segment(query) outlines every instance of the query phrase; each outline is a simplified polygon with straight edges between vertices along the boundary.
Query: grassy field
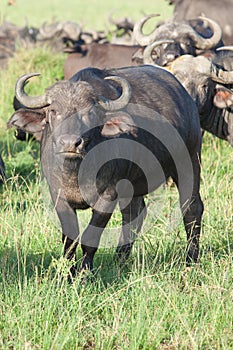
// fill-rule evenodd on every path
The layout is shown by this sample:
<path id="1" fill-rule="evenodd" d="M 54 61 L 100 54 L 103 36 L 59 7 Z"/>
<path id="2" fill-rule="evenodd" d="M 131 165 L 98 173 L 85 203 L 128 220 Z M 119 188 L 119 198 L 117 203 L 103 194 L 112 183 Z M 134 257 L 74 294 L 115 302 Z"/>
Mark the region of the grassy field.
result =
<path id="1" fill-rule="evenodd" d="M 26 143 L 15 140 L 13 130 L 6 131 L 6 122 L 13 112 L 12 103 L 15 82 L 18 76 L 27 72 L 38 71 L 43 74 L 28 91 L 32 94 L 37 94 L 63 76 L 64 54 L 52 54 L 43 48 L 32 51 L 18 51 L 10 61 L 8 69 L 0 71 L 0 150 L 6 164 L 7 180 L 0 193 L 0 349 L 7 350 L 87 349 L 142 350 L 194 350 L 233 349 L 233 267 L 232 263 L 233 237 L 233 150 L 227 143 L 217 139 L 206 133 L 203 144 L 201 193 L 205 207 L 201 240 L 200 264 L 186 270 L 184 253 L 186 242 L 182 222 L 173 229 L 171 214 L 177 203 L 177 193 L 174 187 L 162 188 L 158 193 L 163 195 L 164 203 L 159 215 L 155 212 L 158 206 L 156 193 L 148 196 L 148 215 L 141 235 L 137 241 L 127 265 L 120 268 L 115 259 L 114 249 L 101 248 L 96 255 L 93 279 L 88 276 L 79 276 L 71 286 L 65 278 L 70 265 L 62 257 L 61 230 L 48 214 L 40 180 L 39 147 L 35 142 Z M 18 9 L 18 21 L 23 23 L 23 14 L 42 24 L 43 19 L 50 19 L 53 12 L 48 11 L 46 16 L 42 15 L 46 6 L 53 8 L 58 2 L 61 10 L 54 14 L 58 17 L 65 13 L 63 1 L 38 2 L 31 18 L 29 2 L 16 0 L 15 7 L 8 8 L 1 2 L 1 15 L 6 14 L 14 21 Z M 98 15 L 96 15 L 97 1 L 88 1 L 91 7 L 87 23 L 99 25 L 105 16 L 102 5 L 103 1 L 98 1 Z M 142 7 L 145 12 L 157 12 L 149 1 L 134 1 L 135 14 L 139 15 Z M 83 226 L 87 222 L 90 212 L 77 213 Z M 115 228 L 119 222 L 119 216 L 117 212 L 110 224 Z M 84 16 L 84 4 L 77 1 L 76 6 Z M 124 1 L 118 1 L 111 6 L 124 9 Z M 74 9 L 72 1 L 65 1 L 66 7 Z M 125 4 L 126 14 L 134 14 Z M 81 260 L 81 250 L 77 251 Z"/>
<path id="2" fill-rule="evenodd" d="M 50 22 L 56 20 L 72 20 L 81 24 L 86 28 L 101 30 L 108 28 L 109 24 L 108 17 L 110 13 L 113 13 L 114 18 L 122 17 L 128 17 L 137 20 L 141 18 L 143 14 L 157 13 L 160 14 L 161 18 L 169 18 L 172 14 L 172 6 L 169 6 L 167 0 L 156 0 L 152 1 L 148 0 L 135 0 L 132 4 L 132 1 L 114 0 L 115 1 L 97 0 L 89 0 L 85 1 L 77 0 L 56 0 L 44 1 L 16 0 L 14 6 L 9 6 L 7 0 L 2 0 L 0 6 L 0 19 L 5 19 L 14 23 L 23 26 L 26 22 L 30 25 L 39 26 L 44 22 Z"/>

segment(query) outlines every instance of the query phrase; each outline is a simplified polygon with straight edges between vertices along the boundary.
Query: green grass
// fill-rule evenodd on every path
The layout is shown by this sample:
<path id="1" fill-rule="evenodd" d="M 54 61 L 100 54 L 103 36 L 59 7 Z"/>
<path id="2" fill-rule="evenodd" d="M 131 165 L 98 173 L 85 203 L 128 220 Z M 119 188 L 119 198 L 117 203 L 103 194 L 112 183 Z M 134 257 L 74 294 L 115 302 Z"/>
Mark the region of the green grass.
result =
<path id="1" fill-rule="evenodd" d="M 164 0 L 151 1 L 149 0 L 137 0 L 132 3 L 131 1 L 117 0 L 112 1 L 100 0 L 88 0 L 84 1 L 78 0 L 58 0 L 42 1 L 20 0 L 16 0 L 15 5 L 11 6 L 7 5 L 8 0 L 2 0 L 0 6 L 0 18 L 5 19 L 21 26 L 27 24 L 38 27 L 45 22 L 49 23 L 56 20 L 60 21 L 65 20 L 71 20 L 81 24 L 84 28 L 100 30 L 109 29 L 109 22 L 108 18 L 110 13 L 113 12 L 113 18 L 126 17 L 131 17 L 134 21 L 141 18 L 143 14 L 158 13 L 161 19 L 167 18 L 172 16 L 172 6 L 168 6 L 168 1 Z"/>
<path id="2" fill-rule="evenodd" d="M 158 350 L 194 350 L 233 349 L 233 306 L 233 286 L 232 282 L 233 270 L 232 257 L 233 243 L 233 167 L 232 148 L 226 143 L 205 133 L 202 156 L 202 170 L 201 193 L 205 207 L 201 240 L 200 263 L 195 267 L 186 270 L 184 252 L 186 243 L 184 229 L 182 223 L 173 228 L 171 213 L 176 206 L 178 197 L 175 187 L 164 188 L 148 197 L 148 216 L 145 222 L 143 233 L 136 242 L 127 266 L 121 267 L 116 262 L 114 249 L 101 248 L 96 254 L 93 279 L 88 274 L 79 276 L 72 285 L 68 284 L 66 277 L 70 265 L 62 258 L 61 230 L 48 212 L 40 181 L 39 148 L 38 144 L 31 142 L 27 143 L 14 140 L 14 130 L 6 130 L 6 122 L 13 112 L 12 103 L 15 82 L 18 76 L 27 72 L 37 71 L 42 73 L 28 87 L 30 94 L 42 93 L 45 88 L 63 77 L 63 54 L 52 54 L 44 48 L 33 51 L 19 51 L 10 62 L 8 70 L 0 71 L 1 94 L 0 99 L 0 142 L 1 152 L 6 164 L 7 181 L 0 191 L 0 350 L 42 349 L 71 350 L 75 349 Z M 162 193 L 164 201 L 162 211 L 155 217 L 154 212 L 158 207 L 156 196 Z M 90 212 L 78 213 L 82 225 L 86 225 Z M 117 212 L 109 226 L 115 228 L 119 223 L 119 215 Z M 78 259 L 81 259 L 81 250 L 78 248 Z"/>

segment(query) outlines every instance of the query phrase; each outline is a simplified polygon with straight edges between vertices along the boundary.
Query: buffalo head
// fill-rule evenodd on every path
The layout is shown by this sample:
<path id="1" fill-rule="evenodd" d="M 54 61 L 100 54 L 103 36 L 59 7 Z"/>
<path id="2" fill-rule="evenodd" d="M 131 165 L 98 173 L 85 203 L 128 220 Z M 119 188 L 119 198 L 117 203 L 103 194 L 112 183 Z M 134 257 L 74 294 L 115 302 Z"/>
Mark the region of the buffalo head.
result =
<path id="1" fill-rule="evenodd" d="M 151 18 L 158 15 L 150 15 L 144 17 L 134 25 L 134 34 L 137 42 L 142 46 L 149 46 L 147 52 L 144 56 L 144 64 L 151 64 L 151 59 L 155 63 L 161 66 L 167 66 L 171 62 L 181 55 L 190 54 L 195 56 L 204 50 L 215 49 L 221 41 L 222 33 L 220 26 L 216 22 L 211 19 L 203 17 L 199 17 L 198 21 L 202 23 L 206 21 L 211 29 L 212 34 L 211 38 L 206 35 L 206 37 L 197 32 L 188 22 L 167 22 L 159 26 L 149 35 L 144 35 L 142 31 L 144 24 Z M 151 58 L 153 52 L 153 57 Z"/>
<path id="2" fill-rule="evenodd" d="M 24 89 L 25 84 L 31 77 L 39 75 L 38 73 L 30 73 L 19 78 L 16 84 L 15 93 L 16 98 L 24 108 L 18 109 L 8 122 L 8 127 L 15 127 L 30 133 L 41 135 L 44 129 L 49 133 L 53 135 L 53 139 L 58 153 L 70 158 L 81 156 L 85 153 L 85 148 L 89 145 L 90 131 L 100 124 L 104 124 L 103 133 L 108 134 L 117 135 L 123 127 L 127 129 L 127 121 L 115 119 L 110 122 L 108 115 L 109 112 L 116 111 L 121 109 L 128 104 L 131 94 L 130 86 L 125 79 L 115 76 L 105 78 L 121 88 L 122 92 L 120 96 L 114 100 L 110 100 L 103 96 L 97 95 L 93 88 L 86 82 L 81 81 L 77 83 L 69 81 L 61 81 L 56 83 L 52 86 L 41 96 L 28 96 Z"/>
<path id="3" fill-rule="evenodd" d="M 232 93 L 231 89 L 233 82 L 233 70 L 228 71 L 223 69 L 224 63 L 220 66 L 209 60 L 203 56 L 194 57 L 190 55 L 185 55 L 172 62 L 172 63 L 169 69 L 183 85 L 196 103 L 198 107 L 200 118 L 202 128 L 210 132 L 220 138 L 228 141 L 233 146 L 233 114 L 231 110 L 232 102 Z"/>

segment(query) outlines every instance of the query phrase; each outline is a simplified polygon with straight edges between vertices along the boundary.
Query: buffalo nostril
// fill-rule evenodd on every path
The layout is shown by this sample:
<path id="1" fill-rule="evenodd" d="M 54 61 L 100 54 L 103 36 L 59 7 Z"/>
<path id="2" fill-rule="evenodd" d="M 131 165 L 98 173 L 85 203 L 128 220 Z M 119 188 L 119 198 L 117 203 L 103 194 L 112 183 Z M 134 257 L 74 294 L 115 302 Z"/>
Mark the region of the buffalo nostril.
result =
<path id="1" fill-rule="evenodd" d="M 65 144 L 65 140 L 62 138 L 60 138 L 59 141 L 60 144 L 63 145 Z"/>
<path id="2" fill-rule="evenodd" d="M 57 149 L 58 153 L 79 153 L 82 151 L 82 147 L 84 142 L 82 138 L 74 134 L 63 134 L 58 138 L 56 143 L 57 145 Z"/>
<path id="3" fill-rule="evenodd" d="M 58 143 L 63 146 L 70 147 L 77 147 L 81 144 L 82 140 L 81 138 L 74 135 L 65 134 L 65 135 L 60 136 L 58 140 Z"/>
<path id="4" fill-rule="evenodd" d="M 82 139 L 80 138 L 74 143 L 76 144 L 74 144 L 76 148 L 82 143 Z"/>

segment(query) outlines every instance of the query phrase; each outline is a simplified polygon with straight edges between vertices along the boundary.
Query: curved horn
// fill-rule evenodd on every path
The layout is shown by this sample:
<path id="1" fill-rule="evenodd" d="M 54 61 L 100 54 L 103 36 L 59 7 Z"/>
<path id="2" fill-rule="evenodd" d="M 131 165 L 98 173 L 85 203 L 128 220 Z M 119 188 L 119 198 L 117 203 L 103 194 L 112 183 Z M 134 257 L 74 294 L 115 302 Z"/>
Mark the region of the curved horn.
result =
<path id="1" fill-rule="evenodd" d="M 31 73 L 21 76 L 17 81 L 15 87 L 15 95 L 19 102 L 23 105 L 28 108 L 40 108 L 50 104 L 49 98 L 46 94 L 39 96 L 34 96 L 32 97 L 27 95 L 25 91 L 24 92 L 24 87 L 28 79 L 32 77 L 40 75 L 40 73 Z"/>
<path id="2" fill-rule="evenodd" d="M 115 111 L 119 110 L 123 108 L 128 104 L 131 97 L 132 92 L 131 91 L 131 87 L 127 80 L 118 76 L 110 76 L 103 79 L 108 80 L 112 80 L 116 82 L 120 85 L 122 89 L 122 93 L 120 97 L 118 99 L 114 100 L 110 100 L 104 97 L 103 96 L 99 97 L 99 105 L 104 109 L 108 111 Z"/>
<path id="3" fill-rule="evenodd" d="M 213 33 L 212 37 L 210 38 L 205 38 L 200 35 L 191 27 L 190 28 L 189 36 L 194 40 L 197 49 L 208 49 L 212 48 L 217 45 L 222 38 L 222 30 L 218 23 L 211 19 L 206 17 L 201 16 L 197 18 L 207 22 Z"/>
<path id="4" fill-rule="evenodd" d="M 113 17 L 113 13 L 117 11 L 111 11 L 108 16 L 108 19 L 111 24 L 113 24 L 117 26 L 119 22 L 119 20 L 114 20 Z"/>
<path id="5" fill-rule="evenodd" d="M 155 32 L 157 28 L 152 32 L 148 35 L 144 35 L 142 32 L 142 28 L 145 23 L 151 18 L 159 16 L 159 14 L 152 14 L 144 17 L 134 24 L 133 33 L 136 41 L 137 41 L 139 45 L 144 46 L 150 45 L 154 40 L 155 36 Z"/>
<path id="6" fill-rule="evenodd" d="M 216 51 L 225 51 L 223 50 L 233 51 L 233 46 L 223 46 L 218 48 L 217 47 Z"/>
<path id="7" fill-rule="evenodd" d="M 42 39 L 49 39 L 53 37 L 56 33 L 57 31 L 61 30 L 61 24 L 56 22 L 56 23 L 51 24 L 46 26 L 46 22 L 44 22 L 39 29 L 39 33 Z"/>
<path id="8" fill-rule="evenodd" d="M 224 84 L 233 84 L 233 71 L 225 71 L 219 68 L 214 64 L 212 62 L 211 67 L 211 77 L 213 81 L 218 82 Z"/>
<path id="9" fill-rule="evenodd" d="M 169 43 L 173 43 L 175 41 L 171 40 L 159 40 L 161 41 L 156 41 L 149 45 L 144 49 L 143 56 L 143 63 L 146 64 L 154 65 L 155 64 L 153 59 L 152 56 L 153 50 L 157 47 L 163 44 Z"/>
<path id="10" fill-rule="evenodd" d="M 75 40 L 74 41 L 79 39 L 81 32 L 81 28 L 77 23 L 69 21 L 65 21 L 67 22 L 62 22 L 60 26 L 56 27 L 61 31 L 62 29 L 68 36 L 71 40 Z"/>
<path id="11" fill-rule="evenodd" d="M 85 41 L 84 42 L 89 44 L 90 43 L 95 42 L 93 41 L 98 41 L 100 38 L 99 33 L 97 31 L 93 30 L 85 30 L 84 32 L 80 32 L 80 38 Z"/>

